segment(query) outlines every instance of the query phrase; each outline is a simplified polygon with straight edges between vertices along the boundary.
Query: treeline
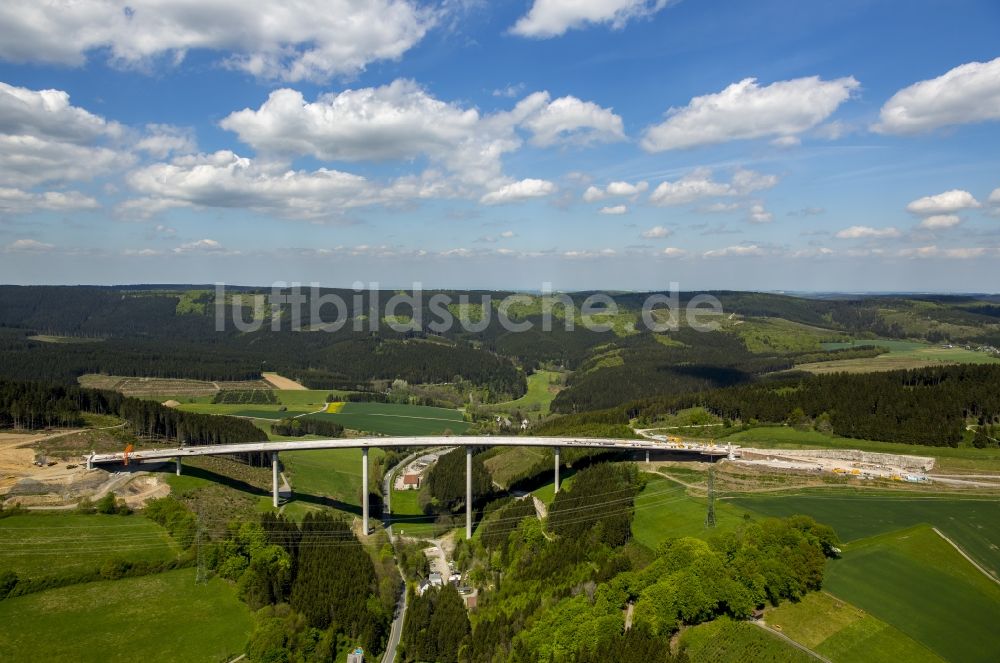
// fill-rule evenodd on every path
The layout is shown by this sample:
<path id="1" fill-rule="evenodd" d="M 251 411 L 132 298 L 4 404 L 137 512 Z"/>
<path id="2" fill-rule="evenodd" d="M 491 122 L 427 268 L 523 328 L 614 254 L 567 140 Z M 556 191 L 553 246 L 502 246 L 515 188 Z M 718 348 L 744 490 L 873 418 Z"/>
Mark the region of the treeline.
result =
<path id="1" fill-rule="evenodd" d="M 247 420 L 230 417 L 189 413 L 165 407 L 155 402 L 127 397 L 118 393 L 72 386 L 0 380 L 0 427 L 36 429 L 52 425 L 79 425 L 82 421 L 81 412 L 115 415 L 125 420 L 137 436 L 151 438 L 163 438 L 193 445 L 216 444 L 232 444 L 248 442 L 266 441 L 266 435 Z"/>
<path id="2" fill-rule="evenodd" d="M 426 484 L 430 497 L 446 509 L 453 510 L 465 505 L 466 497 L 466 451 L 462 446 L 446 454 L 442 455 L 428 473 Z M 481 452 L 472 455 L 472 492 L 476 500 L 486 499 L 493 491 L 491 478 L 484 464 Z"/>
<path id="3" fill-rule="evenodd" d="M 957 446 L 962 441 L 967 420 L 989 425 L 1000 422 L 1000 365 L 953 365 L 903 371 L 795 377 L 664 399 L 649 399 L 624 408 L 627 415 L 650 421 L 661 415 L 696 406 L 704 407 L 718 416 L 734 420 L 779 423 L 791 419 L 829 417 L 833 433 L 846 437 L 935 446 Z M 618 411 L 600 416 L 622 416 Z"/>
<path id="4" fill-rule="evenodd" d="M 271 425 L 271 432 L 276 435 L 292 437 L 299 437 L 307 435 L 315 435 L 333 438 L 341 437 L 344 430 L 343 426 L 335 422 L 311 417 L 299 417 L 297 418 L 285 418 Z"/>
<path id="5" fill-rule="evenodd" d="M 272 390 L 266 389 L 254 389 L 250 390 L 223 390 L 216 393 L 212 400 L 212 404 L 274 404 L 278 403 L 278 399 Z"/>
<path id="6" fill-rule="evenodd" d="M 246 652 L 251 662 L 340 660 L 344 654 L 339 648 L 344 641 L 363 646 L 367 652 L 377 652 L 384 648 L 391 612 L 381 599 L 373 561 L 352 532 L 349 523 L 326 512 L 307 514 L 301 524 L 270 513 L 262 515 L 260 522 L 233 523 L 226 540 L 212 547 L 206 556 L 209 567 L 221 576 L 236 582 L 240 597 L 255 611 L 254 624 Z"/>
<path id="7" fill-rule="evenodd" d="M 414 595 L 410 597 L 400 645 L 400 656 L 404 662 L 434 661 L 440 663 L 458 663 L 459 648 L 471 630 L 469 618 L 463 601 L 457 590 L 449 583 L 438 589 L 430 589 L 422 595 Z"/>
<path id="8" fill-rule="evenodd" d="M 635 497 L 641 488 L 636 467 L 632 464 L 598 464 L 576 475 L 571 488 L 557 493 L 549 510 L 549 526 L 557 535 L 578 540 L 589 540 L 612 547 L 624 545 L 631 537 L 631 523 Z"/>

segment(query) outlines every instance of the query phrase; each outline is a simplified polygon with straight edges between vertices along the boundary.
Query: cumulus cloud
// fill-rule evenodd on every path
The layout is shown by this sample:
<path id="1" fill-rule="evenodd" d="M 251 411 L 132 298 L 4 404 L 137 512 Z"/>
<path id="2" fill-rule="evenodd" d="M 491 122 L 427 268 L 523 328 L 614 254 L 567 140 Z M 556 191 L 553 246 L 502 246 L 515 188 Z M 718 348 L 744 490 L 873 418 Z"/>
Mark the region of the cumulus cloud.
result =
<path id="1" fill-rule="evenodd" d="M 687 255 L 687 251 L 683 249 L 675 247 L 666 247 L 660 252 L 663 256 L 667 257 L 678 258 Z"/>
<path id="2" fill-rule="evenodd" d="M 954 227 L 961 223 L 961 219 L 956 215 L 934 215 L 926 218 L 919 224 L 920 228 L 931 230 L 942 230 Z"/>
<path id="3" fill-rule="evenodd" d="M 555 191 L 555 184 L 549 181 L 529 178 L 503 186 L 482 196 L 480 202 L 488 205 L 520 202 L 549 195 Z"/>
<path id="4" fill-rule="evenodd" d="M 183 244 L 173 249 L 173 252 L 179 254 L 191 253 L 212 254 L 225 253 L 226 249 L 216 240 L 207 238 Z"/>
<path id="5" fill-rule="evenodd" d="M 40 253 L 52 251 L 55 247 L 54 245 L 42 242 L 32 239 L 18 239 L 5 247 L 5 251 L 15 253 Z"/>
<path id="6" fill-rule="evenodd" d="M 523 120 L 522 125 L 533 134 L 531 142 L 540 147 L 546 147 L 560 143 L 572 143 L 586 145 L 591 143 L 620 141 L 625 139 L 622 118 L 608 109 L 591 102 L 584 101 L 572 96 L 561 97 L 551 101 L 547 92 L 539 92 L 532 96 L 542 95 L 539 99 L 528 102 L 538 104 L 538 109 Z"/>
<path id="7" fill-rule="evenodd" d="M 628 209 L 627 205 L 621 204 L 622 205 L 607 206 L 600 208 L 599 213 L 606 215 L 623 215 L 627 213 Z"/>
<path id="8" fill-rule="evenodd" d="M 890 227 L 878 229 L 872 227 L 856 225 L 839 231 L 834 236 L 839 239 L 879 239 L 896 238 L 901 236 L 900 231 L 894 227 Z"/>
<path id="9" fill-rule="evenodd" d="M 93 198 L 76 191 L 49 191 L 38 193 L 26 191 L 14 188 L 0 188 L 0 213 L 13 214 L 23 214 L 39 210 L 52 211 L 69 211 L 95 209 L 100 207 L 99 203 Z"/>
<path id="10" fill-rule="evenodd" d="M 735 172 L 730 182 L 720 182 L 712 179 L 712 170 L 705 168 L 698 168 L 675 182 L 665 181 L 656 187 L 649 198 L 651 203 L 661 206 L 668 206 L 688 204 L 702 199 L 745 195 L 775 186 L 778 181 L 777 176 L 763 174 L 750 170 L 740 169 Z"/>
<path id="11" fill-rule="evenodd" d="M 666 238 L 672 235 L 673 231 L 663 226 L 658 225 L 642 232 L 640 237 L 647 239 L 659 239 Z"/>
<path id="12" fill-rule="evenodd" d="M 135 148 L 144 152 L 155 158 L 165 158 L 172 154 L 183 154 L 193 152 L 197 149 L 193 130 L 165 124 L 147 124 L 145 133 L 135 142 Z"/>
<path id="13" fill-rule="evenodd" d="M 969 191 L 954 189 L 935 195 L 923 197 L 913 201 L 907 205 L 907 211 L 919 215 L 950 214 L 965 209 L 978 208 L 982 206 Z"/>
<path id="14" fill-rule="evenodd" d="M 927 132 L 941 127 L 1000 119 L 1000 57 L 988 62 L 973 62 L 961 65 L 936 78 L 918 82 L 897 92 L 883 106 L 880 112 L 880 121 L 872 127 L 877 132 L 893 134 L 914 134 Z"/>
<path id="15" fill-rule="evenodd" d="M 602 200 L 609 197 L 626 197 L 633 199 L 648 189 L 648 182 L 641 181 L 634 184 L 623 181 L 610 182 L 604 189 L 594 186 L 589 186 L 585 191 L 582 199 L 586 202 L 594 202 Z"/>
<path id="16" fill-rule="evenodd" d="M 535 38 L 547 38 L 562 35 L 568 30 L 595 24 L 609 24 L 615 29 L 622 29 L 629 21 L 654 14 L 667 6 L 669 0 L 534 0 L 532 7 L 527 14 L 519 19 L 510 31 L 516 35 Z"/>
<path id="17" fill-rule="evenodd" d="M 770 223 L 773 219 L 773 214 L 766 209 L 762 203 L 752 204 L 749 210 L 749 221 L 752 223 L 759 224 Z"/>
<path id="18" fill-rule="evenodd" d="M 153 164 L 129 173 L 127 180 L 132 189 L 145 197 L 123 203 L 122 212 L 146 215 L 174 207 L 242 208 L 294 217 L 319 217 L 335 213 L 338 209 L 361 206 L 384 200 L 381 194 L 363 177 L 334 170 L 320 169 L 313 171 L 277 170 L 266 164 L 224 150 L 209 154 L 191 155 L 177 158 L 168 163 Z"/>
<path id="19" fill-rule="evenodd" d="M 372 62 L 397 59 L 422 39 L 436 21 L 436 13 L 407 0 L 293 0 L 281 3 L 253 3 L 212 0 L 181 2 L 174 0 L 148 0 L 132 5 L 106 0 L 76 0 L 72 2 L 0 2 L 0 58 L 13 61 L 54 63 L 81 66 L 93 51 L 107 52 L 113 64 L 146 68 L 159 58 L 180 63 L 189 50 L 202 49 L 233 52 L 225 64 L 265 78 L 322 81 L 333 75 L 353 75 Z"/>
<path id="20" fill-rule="evenodd" d="M 37 186 L 44 183 L 86 180 L 132 162 L 128 155 L 107 145 L 121 137 L 123 130 L 121 126 L 71 104 L 67 92 L 57 90 L 32 90 L 0 83 L 0 185 L 23 188 Z"/>
<path id="21" fill-rule="evenodd" d="M 693 98 L 686 107 L 669 109 L 664 122 L 647 129 L 640 143 L 644 150 L 654 152 L 722 143 L 733 140 L 772 137 L 783 139 L 791 138 L 818 125 L 829 117 L 861 85 L 852 76 L 824 82 L 817 76 L 776 82 L 763 87 L 759 86 L 755 78 L 748 78 L 729 86 L 721 92 Z"/>
<path id="22" fill-rule="evenodd" d="M 1000 249 L 989 247 L 974 247 L 940 248 L 935 245 L 903 249 L 896 254 L 900 257 L 909 258 L 939 258 L 963 260 L 1000 255 Z"/>
<path id="23" fill-rule="evenodd" d="M 703 257 L 708 258 L 740 257 L 755 256 L 762 256 L 767 253 L 764 249 L 756 245 L 739 245 L 731 246 L 720 249 L 709 250 L 703 253 Z"/>
<path id="24" fill-rule="evenodd" d="M 222 127 L 235 132 L 241 140 L 261 152 L 282 157 L 309 155 L 327 161 L 367 161 L 412 160 L 424 156 L 465 186 L 493 190 L 512 182 L 502 173 L 502 156 L 522 146 L 518 128 L 531 134 L 533 143 L 544 146 L 568 142 L 584 143 L 622 139 L 621 119 L 606 109 L 570 96 L 551 101 L 548 92 L 537 92 L 521 100 L 513 109 L 482 116 L 477 110 L 435 98 L 413 81 L 399 79 L 387 85 L 325 94 L 310 103 L 296 90 L 278 89 L 257 109 L 245 109 L 231 114 L 220 122 Z"/>

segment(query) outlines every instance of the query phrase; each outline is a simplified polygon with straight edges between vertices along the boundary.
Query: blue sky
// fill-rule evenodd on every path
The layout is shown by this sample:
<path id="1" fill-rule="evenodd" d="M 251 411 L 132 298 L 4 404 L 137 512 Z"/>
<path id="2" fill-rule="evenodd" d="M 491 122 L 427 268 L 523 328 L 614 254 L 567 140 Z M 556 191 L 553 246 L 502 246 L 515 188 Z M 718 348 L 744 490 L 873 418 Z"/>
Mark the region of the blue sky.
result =
<path id="1" fill-rule="evenodd" d="M 16 1 L 0 6 L 0 283 L 311 282 L 344 286 L 360 280 L 394 288 L 420 282 L 426 287 L 657 289 L 676 281 L 685 289 L 1000 291 L 1000 5 L 991 1 L 806 3 L 785 1 L 541 0 L 495 3 L 455 0 L 423 4 L 410 0 L 302 0 L 280 3 L 84 0 L 65 6 Z"/>

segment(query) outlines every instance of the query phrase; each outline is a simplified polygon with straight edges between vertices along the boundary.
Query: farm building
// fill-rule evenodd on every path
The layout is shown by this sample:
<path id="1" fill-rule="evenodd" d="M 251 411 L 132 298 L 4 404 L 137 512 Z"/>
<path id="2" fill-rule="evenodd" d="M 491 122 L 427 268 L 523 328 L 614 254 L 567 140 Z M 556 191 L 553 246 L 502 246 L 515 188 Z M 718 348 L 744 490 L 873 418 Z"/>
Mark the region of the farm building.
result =
<path id="1" fill-rule="evenodd" d="M 421 475 L 414 473 L 408 473 L 403 476 L 403 483 L 404 489 L 408 490 L 413 489 L 419 489 L 421 482 Z"/>

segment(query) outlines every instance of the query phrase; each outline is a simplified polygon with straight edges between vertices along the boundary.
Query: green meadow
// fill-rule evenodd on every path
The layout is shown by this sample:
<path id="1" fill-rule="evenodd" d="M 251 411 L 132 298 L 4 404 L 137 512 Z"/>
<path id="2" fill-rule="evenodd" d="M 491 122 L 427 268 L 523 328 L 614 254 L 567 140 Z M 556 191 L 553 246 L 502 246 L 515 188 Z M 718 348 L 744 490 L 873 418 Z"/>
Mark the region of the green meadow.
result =
<path id="1" fill-rule="evenodd" d="M 77 661 L 83 663 L 132 663 L 136 661 L 186 661 L 212 663 L 229 660 L 242 652 L 250 631 L 250 610 L 237 598 L 235 586 L 215 577 L 204 584 L 195 584 L 196 569 L 182 569 L 155 575 L 75 585 L 0 601 L 0 660 L 26 662 Z"/>
<path id="2" fill-rule="evenodd" d="M 10 570 L 25 577 L 39 577 L 98 569 L 108 559 L 119 559 L 131 561 L 166 561 L 176 558 L 180 551 L 163 527 L 140 515 L 120 516 L 96 514 L 86 515 L 37 512 L 0 518 L 0 570 Z"/>

